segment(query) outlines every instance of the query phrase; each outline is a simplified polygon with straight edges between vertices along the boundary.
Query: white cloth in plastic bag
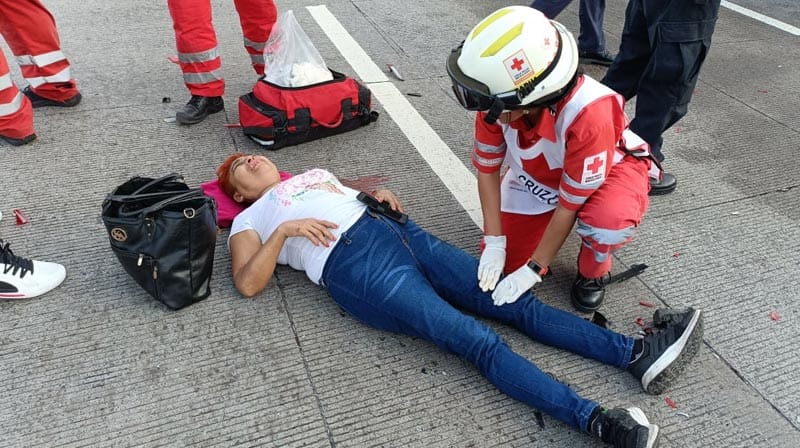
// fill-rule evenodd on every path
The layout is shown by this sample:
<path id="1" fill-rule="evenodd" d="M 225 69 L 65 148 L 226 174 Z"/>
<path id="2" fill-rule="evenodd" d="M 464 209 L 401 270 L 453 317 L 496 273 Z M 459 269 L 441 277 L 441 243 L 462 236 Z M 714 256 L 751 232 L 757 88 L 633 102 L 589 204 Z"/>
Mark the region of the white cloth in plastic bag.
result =
<path id="1" fill-rule="evenodd" d="M 264 54 L 265 64 L 265 72 L 264 79 L 269 82 L 284 87 L 301 87 L 334 79 L 322 57 L 310 39 L 296 20 L 292 10 L 289 10 L 280 15 L 265 46 Z"/>

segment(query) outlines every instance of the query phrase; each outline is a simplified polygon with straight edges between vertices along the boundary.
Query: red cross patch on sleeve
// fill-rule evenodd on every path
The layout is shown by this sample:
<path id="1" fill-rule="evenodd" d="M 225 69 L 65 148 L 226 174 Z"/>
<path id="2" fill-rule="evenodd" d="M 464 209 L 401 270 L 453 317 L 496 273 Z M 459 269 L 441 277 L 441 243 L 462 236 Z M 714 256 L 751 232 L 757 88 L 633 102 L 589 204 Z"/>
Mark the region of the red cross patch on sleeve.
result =
<path id="1" fill-rule="evenodd" d="M 607 153 L 605 152 L 601 152 L 596 155 L 590 156 L 585 158 L 583 164 L 583 170 L 581 178 L 581 184 L 591 184 L 603 179 L 606 171 Z"/>

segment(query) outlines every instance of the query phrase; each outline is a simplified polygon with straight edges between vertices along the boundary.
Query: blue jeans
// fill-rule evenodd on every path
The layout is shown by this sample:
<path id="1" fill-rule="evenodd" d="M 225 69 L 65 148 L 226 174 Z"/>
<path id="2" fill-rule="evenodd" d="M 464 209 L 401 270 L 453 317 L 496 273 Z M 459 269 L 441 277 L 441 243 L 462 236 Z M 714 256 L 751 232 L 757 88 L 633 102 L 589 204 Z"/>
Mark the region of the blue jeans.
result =
<path id="1" fill-rule="evenodd" d="M 323 269 L 322 283 L 339 306 L 358 319 L 375 328 L 425 339 L 448 351 L 461 356 L 476 366 L 483 376 L 505 393 L 583 431 L 587 428 L 589 416 L 598 404 L 581 397 L 567 386 L 550 377 L 525 358 L 514 352 L 491 328 L 456 308 L 511 325 L 538 341 L 622 368 L 628 367 L 634 340 L 605 329 L 572 314 L 550 307 L 528 292 L 512 304 L 498 307 L 493 304 L 490 293 L 480 291 L 477 279 L 477 259 L 427 233 L 410 220 L 404 226 L 369 211 L 342 235 Z"/>
<path id="2" fill-rule="evenodd" d="M 602 53 L 606 48 L 605 36 L 603 30 L 604 13 L 606 4 L 605 0 L 580 0 L 579 9 L 580 33 L 578 39 L 578 47 L 581 52 Z M 554 20 L 573 0 L 534 0 L 529 6 L 540 11 L 547 17 Z"/>

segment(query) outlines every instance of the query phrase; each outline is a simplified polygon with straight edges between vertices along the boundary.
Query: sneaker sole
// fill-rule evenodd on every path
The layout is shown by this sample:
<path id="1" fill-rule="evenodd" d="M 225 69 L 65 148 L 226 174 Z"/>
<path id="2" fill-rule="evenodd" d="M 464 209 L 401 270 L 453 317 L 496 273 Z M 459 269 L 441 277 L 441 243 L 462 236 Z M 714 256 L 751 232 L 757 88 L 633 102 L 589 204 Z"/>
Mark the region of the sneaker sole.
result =
<path id="1" fill-rule="evenodd" d="M 699 349 L 702 340 L 703 328 L 700 310 L 694 310 L 694 314 L 681 337 L 666 350 L 650 367 L 642 377 L 642 386 L 648 394 L 657 395 L 662 394 L 670 386 L 683 370 L 685 366 L 695 355 Z"/>
<path id="2" fill-rule="evenodd" d="M 645 448 L 656 448 L 658 445 L 660 433 L 660 429 L 658 425 L 650 423 L 640 408 L 635 407 L 627 408 L 627 409 L 632 418 L 638 423 L 643 426 L 648 426 L 648 439 Z"/>

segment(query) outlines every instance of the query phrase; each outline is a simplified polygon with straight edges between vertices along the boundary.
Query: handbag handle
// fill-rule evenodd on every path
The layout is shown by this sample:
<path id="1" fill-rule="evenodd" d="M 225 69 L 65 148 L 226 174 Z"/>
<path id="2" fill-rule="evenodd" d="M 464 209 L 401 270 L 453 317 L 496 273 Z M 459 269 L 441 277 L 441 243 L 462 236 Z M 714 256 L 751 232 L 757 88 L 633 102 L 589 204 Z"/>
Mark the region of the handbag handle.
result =
<path id="1" fill-rule="evenodd" d="M 152 180 L 143 186 L 139 188 L 130 194 L 131 196 L 143 193 L 147 190 L 153 188 L 158 185 L 168 182 L 176 180 L 183 180 L 183 176 L 174 172 L 167 175 L 157 179 Z"/>
<path id="2" fill-rule="evenodd" d="M 171 197 L 158 202 L 146 208 L 130 212 L 120 211 L 119 214 L 120 217 L 130 217 L 136 215 L 140 215 L 147 216 L 172 203 L 192 198 L 193 196 L 197 196 L 201 198 L 207 198 L 207 196 L 203 195 L 201 189 L 193 189 L 184 193 L 177 195 Z"/>
<path id="3" fill-rule="evenodd" d="M 319 125 L 323 127 L 331 129 L 332 128 L 336 128 L 340 126 L 344 118 L 344 114 L 345 113 L 341 112 L 338 119 L 335 123 L 331 124 L 324 123 L 317 120 L 312 117 L 312 120 Z"/>

